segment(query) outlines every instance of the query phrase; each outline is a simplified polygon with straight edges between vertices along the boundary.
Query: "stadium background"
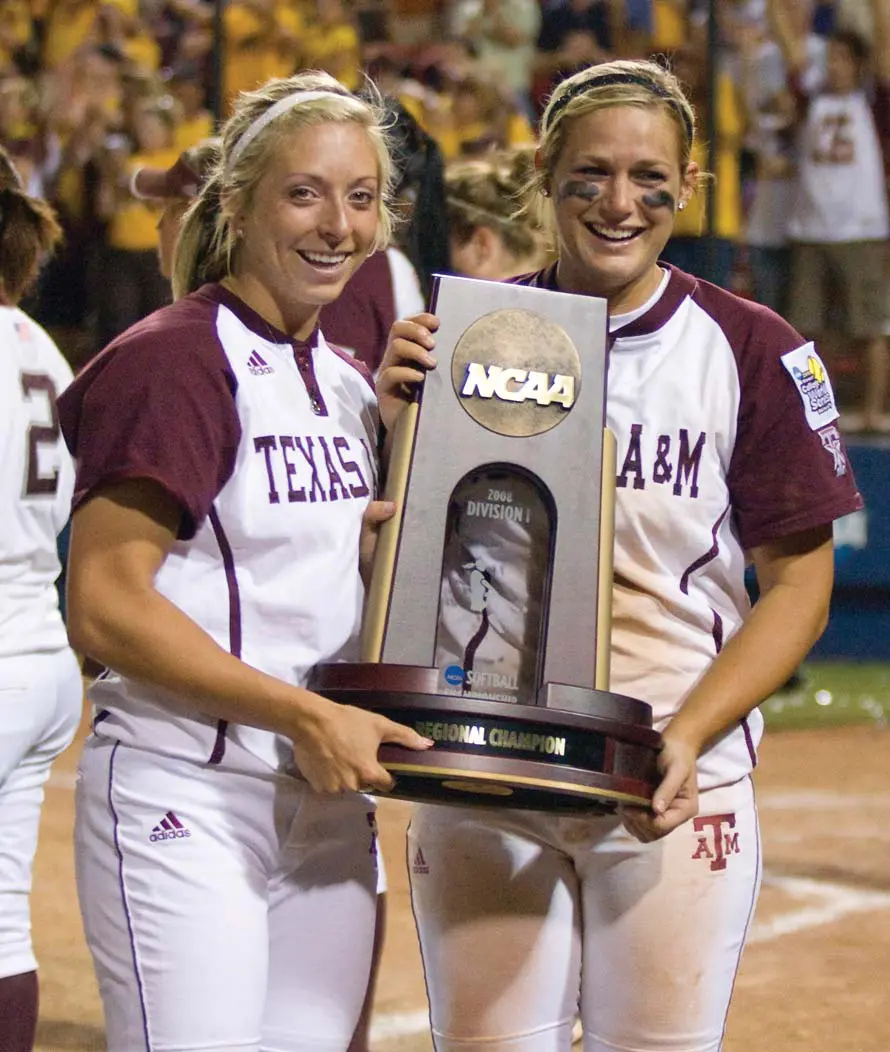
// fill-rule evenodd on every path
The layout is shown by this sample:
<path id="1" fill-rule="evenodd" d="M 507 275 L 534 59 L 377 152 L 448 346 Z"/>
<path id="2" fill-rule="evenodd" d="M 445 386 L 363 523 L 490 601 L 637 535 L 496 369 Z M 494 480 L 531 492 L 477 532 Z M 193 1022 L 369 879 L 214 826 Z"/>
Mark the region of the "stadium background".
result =
<path id="1" fill-rule="evenodd" d="M 549 0 L 543 2 L 521 92 L 504 108 L 469 37 L 480 6 L 475 0 L 230 0 L 229 4 L 192 0 L 3 0 L 0 16 L 0 139 L 16 156 L 32 187 L 55 201 L 67 228 L 68 250 L 46 278 L 28 308 L 50 328 L 75 366 L 88 359 L 126 319 L 103 310 L 103 304 L 125 300 L 138 315 L 153 307 L 151 296 L 126 300 L 137 286 L 162 301 L 166 290 L 144 278 L 154 270 L 153 216 L 120 192 L 121 178 L 135 160 L 160 162 L 210 131 L 230 92 L 264 73 L 288 73 L 297 64 L 323 66 L 355 85 L 363 68 L 396 94 L 439 141 L 446 159 L 529 138 L 547 87 L 574 65 L 618 54 L 667 53 L 701 58 L 704 98 L 718 100 L 703 113 L 708 168 L 720 174 L 727 159 L 735 175 L 707 197 L 695 228 L 702 276 L 721 277 L 741 294 L 752 294 L 751 256 L 743 220 L 757 181 L 757 139 L 738 117 L 750 100 L 741 89 L 753 48 L 770 45 L 760 0 Z M 763 821 L 766 881 L 729 1021 L 726 1052 L 887 1052 L 890 1041 L 884 982 L 890 971 L 890 741 L 886 732 L 890 687 L 890 437 L 854 433 L 862 382 L 860 364 L 841 343 L 827 352 L 866 509 L 836 524 L 837 586 L 829 628 L 795 683 L 764 705 L 768 729 L 756 778 Z M 84 730 L 56 767 L 48 790 L 35 876 L 34 925 L 43 988 L 38 1048 L 46 1052 L 102 1050 L 101 1011 L 76 907 L 71 847 L 74 771 Z M 374 1022 L 374 1052 L 429 1052 L 423 979 L 407 894 L 403 839 L 408 805 L 385 800 L 381 806 L 381 841 L 390 876 L 390 921 Z M 795 1 L 817 37 L 840 25 L 869 33 L 869 0 Z M 488 0 L 517 19 L 539 0 Z M 728 244 L 732 254 L 726 273 L 716 274 Z"/>

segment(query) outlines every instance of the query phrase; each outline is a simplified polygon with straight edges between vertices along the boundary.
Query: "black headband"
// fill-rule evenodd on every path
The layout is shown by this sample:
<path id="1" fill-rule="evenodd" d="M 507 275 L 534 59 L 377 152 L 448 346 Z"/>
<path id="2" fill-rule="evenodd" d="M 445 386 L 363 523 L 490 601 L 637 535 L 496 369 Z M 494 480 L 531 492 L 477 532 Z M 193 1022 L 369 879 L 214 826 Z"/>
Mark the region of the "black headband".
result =
<path id="1" fill-rule="evenodd" d="M 627 72 L 615 72 L 598 77 L 594 76 L 576 83 L 553 103 L 546 114 L 546 129 L 551 126 L 554 118 L 574 98 L 596 88 L 618 85 L 634 85 L 642 87 L 658 98 L 668 102 L 681 118 L 690 143 L 693 139 L 693 124 L 688 114 L 673 96 L 653 81 L 641 75 Z"/>

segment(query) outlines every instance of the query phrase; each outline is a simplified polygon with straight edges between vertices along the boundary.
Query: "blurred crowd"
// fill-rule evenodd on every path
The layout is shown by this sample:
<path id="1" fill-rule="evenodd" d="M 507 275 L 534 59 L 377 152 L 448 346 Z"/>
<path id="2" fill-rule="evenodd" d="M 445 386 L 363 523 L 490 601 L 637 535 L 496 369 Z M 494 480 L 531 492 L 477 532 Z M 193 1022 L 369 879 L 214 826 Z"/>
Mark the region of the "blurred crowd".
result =
<path id="1" fill-rule="evenodd" d="M 705 0 L 229 0 L 218 5 L 209 0 L 3 0 L 0 10 L 0 141 L 11 152 L 33 191 L 55 205 L 65 232 L 65 248 L 47 267 L 29 310 L 48 328 L 76 367 L 123 329 L 169 299 L 169 286 L 156 267 L 158 205 L 133 196 L 131 177 L 140 166 L 168 167 L 182 151 L 207 138 L 237 92 L 302 68 L 323 68 L 354 89 L 368 76 L 403 107 L 437 144 L 446 163 L 462 162 L 497 149 L 532 144 L 542 106 L 558 80 L 589 64 L 615 57 L 664 56 L 693 94 L 701 131 L 695 159 L 713 175 L 693 207 L 681 214 L 665 257 L 671 262 L 786 313 L 793 237 L 787 229 L 796 178 L 794 73 L 813 91 L 828 87 L 845 47 L 867 92 L 873 91 L 888 49 L 876 28 L 878 0 L 716 0 L 716 27 Z M 842 338 L 830 357 L 840 389 L 862 383 L 862 354 Z M 717 66 L 709 77 L 708 40 L 716 28 Z M 860 336 L 843 316 L 836 326 L 844 337 Z"/>

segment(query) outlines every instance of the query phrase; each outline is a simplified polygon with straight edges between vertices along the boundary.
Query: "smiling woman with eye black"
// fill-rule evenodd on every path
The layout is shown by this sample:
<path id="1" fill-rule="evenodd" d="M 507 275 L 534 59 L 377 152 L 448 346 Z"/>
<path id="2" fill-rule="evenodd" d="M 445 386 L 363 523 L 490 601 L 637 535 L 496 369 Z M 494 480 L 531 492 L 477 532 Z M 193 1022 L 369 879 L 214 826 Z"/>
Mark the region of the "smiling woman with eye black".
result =
<path id="1" fill-rule="evenodd" d="M 717 1052 L 721 1047 L 731 992 L 759 888 L 761 865 L 757 816 L 750 777 L 763 724 L 758 705 L 785 682 L 825 627 L 833 578 L 832 520 L 861 506 L 840 436 L 830 383 L 815 348 L 773 313 L 658 261 L 676 218 L 696 191 L 698 168 L 690 159 L 696 119 L 674 76 L 653 62 L 617 62 L 590 67 L 559 85 L 545 112 L 531 205 L 554 236 L 557 262 L 517 281 L 525 285 L 606 299 L 609 313 L 607 422 L 618 443 L 611 689 L 649 702 L 662 737 L 659 783 L 649 809 L 624 809 L 619 815 L 582 817 L 418 805 L 410 826 L 409 859 L 422 858 L 411 877 L 437 1052 L 567 1052 L 579 1004 L 586 1052 Z M 433 346 L 437 318 L 423 315 L 396 324 L 380 374 L 425 357 Z M 751 609 L 743 581 L 747 562 L 755 566 L 761 597 Z"/>

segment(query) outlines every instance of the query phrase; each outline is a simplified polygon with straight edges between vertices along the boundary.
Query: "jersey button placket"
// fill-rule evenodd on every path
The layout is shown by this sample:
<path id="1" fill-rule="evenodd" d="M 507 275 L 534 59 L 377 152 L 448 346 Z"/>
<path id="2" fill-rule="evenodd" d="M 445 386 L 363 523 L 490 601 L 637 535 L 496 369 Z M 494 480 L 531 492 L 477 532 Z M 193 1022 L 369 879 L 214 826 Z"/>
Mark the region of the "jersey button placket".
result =
<path id="1" fill-rule="evenodd" d="M 317 384 L 310 352 L 304 349 L 295 349 L 295 359 L 308 394 L 311 409 L 317 415 L 327 415 L 327 409 Z"/>

